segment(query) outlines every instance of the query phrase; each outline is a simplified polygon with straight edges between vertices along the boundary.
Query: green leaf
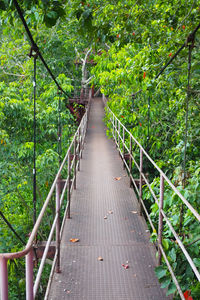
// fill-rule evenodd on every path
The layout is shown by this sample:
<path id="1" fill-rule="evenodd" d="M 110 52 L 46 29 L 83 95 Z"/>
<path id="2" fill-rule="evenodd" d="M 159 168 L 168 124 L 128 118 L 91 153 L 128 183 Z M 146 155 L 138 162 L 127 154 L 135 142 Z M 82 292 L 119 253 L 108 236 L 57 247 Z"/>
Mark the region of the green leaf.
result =
<path id="1" fill-rule="evenodd" d="M 162 242 L 162 244 L 165 250 L 168 250 L 169 246 L 168 240 L 167 239 L 163 239 Z"/>
<path id="2" fill-rule="evenodd" d="M 172 261 L 175 262 L 176 260 L 176 252 L 174 248 L 172 248 L 169 253 L 169 255 Z"/>
<path id="3" fill-rule="evenodd" d="M 171 281 L 171 278 L 165 277 L 164 277 L 160 280 L 161 286 L 161 288 L 166 288 L 170 285 Z"/>
<path id="4" fill-rule="evenodd" d="M 193 261 L 196 267 L 199 268 L 200 268 L 200 258 L 194 258 Z"/>
<path id="5" fill-rule="evenodd" d="M 171 294 L 175 293 L 175 292 L 177 289 L 174 283 L 172 282 L 171 282 L 168 288 L 167 295 L 166 293 L 167 296 Z"/>
<path id="6" fill-rule="evenodd" d="M 158 279 L 162 278 L 166 275 L 167 271 L 163 266 L 159 266 L 155 268 L 155 272 Z"/>

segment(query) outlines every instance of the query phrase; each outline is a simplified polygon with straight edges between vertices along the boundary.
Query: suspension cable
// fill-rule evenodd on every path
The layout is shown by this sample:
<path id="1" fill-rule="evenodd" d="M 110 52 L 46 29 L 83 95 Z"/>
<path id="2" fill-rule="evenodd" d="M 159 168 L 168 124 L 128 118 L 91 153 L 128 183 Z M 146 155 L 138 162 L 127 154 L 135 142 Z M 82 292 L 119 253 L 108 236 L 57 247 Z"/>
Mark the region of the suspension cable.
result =
<path id="1" fill-rule="evenodd" d="M 161 75 L 168 66 L 176 57 L 182 50 L 183 49 L 186 47 L 187 47 L 188 43 L 189 43 L 194 40 L 194 37 L 196 33 L 200 27 L 200 22 L 195 29 L 191 32 L 187 38 L 186 42 L 180 47 L 177 51 L 165 65 L 157 75 L 155 78 L 156 79 Z"/>
<path id="2" fill-rule="evenodd" d="M 59 96 L 58 105 L 58 151 L 59 159 L 59 163 L 61 166 L 61 162 L 62 148 L 62 139 L 61 141 L 62 135 L 62 128 L 61 113 L 61 95 L 59 91 L 58 92 Z"/>
<path id="3" fill-rule="evenodd" d="M 0 211 L 0 215 L 4 221 L 10 229 L 21 242 L 23 245 L 26 245 L 25 241 L 23 240 L 15 230 L 8 220 L 7 219 L 2 212 L 3 211 Z"/>
<path id="4" fill-rule="evenodd" d="M 25 20 L 21 9 L 17 1 L 18 0 L 13 0 L 14 3 L 20 18 L 21 19 L 25 29 L 27 33 L 30 40 L 32 46 L 32 50 L 33 50 L 37 53 L 45 67 L 55 83 L 60 91 L 62 91 L 67 97 L 69 96 L 68 93 L 65 92 L 59 84 L 52 72 L 51 70 L 44 59 L 35 41 L 34 40 L 32 35 Z M 31 57 L 31 54 L 30 55 Z"/>
<path id="5" fill-rule="evenodd" d="M 171 58 L 163 67 L 160 71 L 155 77 L 154 80 L 156 80 L 164 71 L 172 62 L 185 47 L 187 47 L 188 44 L 192 41 L 193 41 L 196 33 L 199 29 L 200 27 L 200 22 L 196 27 L 188 36 L 186 40 L 186 42 L 184 42 L 184 43 Z M 140 89 L 140 90 L 130 96 L 134 96 L 138 94 L 139 93 L 143 92 L 143 89 Z"/>
<path id="6" fill-rule="evenodd" d="M 33 80 L 34 94 L 34 114 L 33 131 L 34 151 L 33 152 L 33 222 L 35 225 L 37 215 L 36 210 L 36 200 L 37 202 L 36 187 L 37 183 L 36 178 L 36 142 L 37 144 L 36 137 L 36 129 L 37 131 L 36 124 L 37 126 L 36 121 L 36 71 L 37 63 L 36 65 L 37 59 L 37 55 L 34 55 L 34 76 Z"/>
<path id="7" fill-rule="evenodd" d="M 191 70 L 191 66 L 192 50 L 194 46 L 194 41 L 193 39 L 192 44 L 189 44 L 188 59 L 188 70 L 187 87 L 187 91 L 186 106 L 185 123 L 185 135 L 184 148 L 184 152 L 183 169 L 183 187 L 185 187 L 186 181 L 186 161 L 187 149 L 188 131 L 188 118 L 189 108 L 190 90 L 190 86 Z"/>
<path id="8" fill-rule="evenodd" d="M 148 98 L 148 131 L 147 138 L 148 146 L 146 147 L 149 147 L 150 133 L 150 95 Z"/>

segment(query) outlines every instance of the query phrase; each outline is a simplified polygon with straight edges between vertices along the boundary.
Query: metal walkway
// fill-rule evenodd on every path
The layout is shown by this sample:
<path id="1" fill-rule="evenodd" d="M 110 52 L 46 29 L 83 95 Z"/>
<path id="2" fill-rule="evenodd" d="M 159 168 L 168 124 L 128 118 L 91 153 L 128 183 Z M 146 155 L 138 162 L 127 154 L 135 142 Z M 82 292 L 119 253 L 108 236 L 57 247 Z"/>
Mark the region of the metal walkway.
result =
<path id="1" fill-rule="evenodd" d="M 154 248 L 149 241 L 149 234 L 143 218 L 138 215 L 137 201 L 133 191 L 129 186 L 129 179 L 122 165 L 121 160 L 113 142 L 106 137 L 106 129 L 103 123 L 104 112 L 102 100 L 98 98 L 92 101 L 90 118 L 83 157 L 81 161 L 81 169 L 77 178 L 77 190 L 73 191 L 71 209 L 71 219 L 66 221 L 61 246 L 61 265 L 62 273 L 54 274 L 48 299 L 53 300 L 69 299 L 106 300 L 116 299 L 145 300 L 163 300 L 167 299 L 154 274 L 154 268 L 156 264 Z M 80 241 L 76 243 L 70 242 L 70 238 L 76 238 Z M 99 261 L 97 257 L 102 257 L 104 261 Z M 130 266 L 126 269 L 122 264 Z M 114 179 L 121 176 L 120 180 Z"/>

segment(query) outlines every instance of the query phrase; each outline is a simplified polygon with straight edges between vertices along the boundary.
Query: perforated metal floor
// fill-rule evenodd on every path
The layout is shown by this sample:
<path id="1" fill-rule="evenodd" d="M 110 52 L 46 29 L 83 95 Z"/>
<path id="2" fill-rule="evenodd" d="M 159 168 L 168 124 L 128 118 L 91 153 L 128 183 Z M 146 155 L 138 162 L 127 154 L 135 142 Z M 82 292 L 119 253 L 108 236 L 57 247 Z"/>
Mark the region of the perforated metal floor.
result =
<path id="1" fill-rule="evenodd" d="M 163 300 L 167 299 L 154 274 L 154 268 L 156 264 L 154 248 L 149 241 L 149 234 L 144 219 L 135 213 L 138 209 L 137 202 L 133 190 L 129 188 L 129 180 L 123 168 L 121 160 L 113 142 L 106 137 L 106 128 L 102 121 L 104 114 L 102 102 L 100 98 L 93 100 L 91 109 L 90 118 L 85 147 L 81 164 L 81 170 L 78 175 L 77 182 L 77 190 L 72 193 L 71 219 L 66 221 L 61 248 L 61 263 L 62 273 L 54 275 L 48 300 L 74 299 L 101 300 L 121 299 L 140 300 Z M 69 238 L 79 238 L 79 242 L 72 244 Z M 128 269 L 123 268 L 122 264 L 129 265 Z M 97 260 L 100 255 L 104 261 Z M 117 181 L 113 178 L 122 177 Z"/>

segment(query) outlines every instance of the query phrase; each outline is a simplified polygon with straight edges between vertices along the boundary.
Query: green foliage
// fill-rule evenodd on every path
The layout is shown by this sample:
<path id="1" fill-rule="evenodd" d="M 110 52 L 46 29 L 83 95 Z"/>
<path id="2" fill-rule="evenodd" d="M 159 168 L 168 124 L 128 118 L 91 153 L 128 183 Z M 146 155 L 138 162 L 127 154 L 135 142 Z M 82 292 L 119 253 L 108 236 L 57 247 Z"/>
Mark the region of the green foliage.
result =
<path id="1" fill-rule="evenodd" d="M 33 227 L 33 184 L 32 180 L 33 160 L 33 122 L 34 118 L 33 111 L 33 60 L 27 56 L 30 50 L 30 46 L 22 31 L 22 27 L 16 20 L 14 29 L 9 23 L 1 27 L 0 58 L 0 209 L 21 238 L 26 242 Z M 37 85 L 36 118 L 37 122 L 36 131 L 36 144 L 37 194 L 37 215 L 41 208 L 59 167 L 59 158 L 57 149 L 58 129 L 58 102 L 60 96 L 61 104 L 62 136 L 63 149 L 67 148 L 77 126 L 73 117 L 67 107 L 68 101 L 63 95 L 59 95 L 56 85 L 49 77 L 38 58 L 37 63 Z M 54 28 L 50 30 L 48 38 L 46 29 L 43 25 L 33 30 L 34 35 L 39 34 L 38 43 L 44 40 L 48 51 L 52 57 L 50 61 L 50 66 L 65 91 L 70 94 L 73 89 L 71 77 L 74 67 L 73 61 L 70 62 L 69 56 L 75 52 L 72 48 L 71 41 L 63 40 L 61 29 L 56 32 Z M 24 274 L 24 260 L 9 261 L 10 299 L 24 299 L 24 277 L 20 274 Z M 22 249 L 23 245 L 11 231 L 4 221 L 0 217 L 0 252 L 16 252 Z M 38 240 L 43 239 L 48 231 L 53 215 L 50 204 L 48 212 L 52 217 L 47 215 L 38 235 Z M 46 278 L 42 281 L 46 285 Z M 63 150 L 62 157 L 66 154 Z"/>
<path id="2" fill-rule="evenodd" d="M 185 41 L 188 35 L 199 24 L 199 8 L 196 1 L 185 2 L 181 1 L 166 2 L 160 1 L 142 1 L 104 2 L 101 8 L 98 1 L 97 9 L 93 11 L 93 24 L 99 31 L 101 37 L 97 43 L 104 43 L 104 47 L 95 58 L 96 65 L 92 71 L 95 76 L 93 81 L 109 99 L 108 105 L 112 110 L 168 176 L 179 190 L 198 212 L 199 204 L 199 150 L 200 145 L 199 134 L 199 124 L 200 120 L 199 109 L 199 45 L 200 37 L 199 30 L 196 34 L 195 41 L 196 47 L 192 49 L 192 58 L 190 82 L 190 89 L 187 95 L 188 71 L 188 47 L 185 47 L 159 78 L 154 80 L 162 67 L 176 52 Z M 182 208 L 182 202 L 166 184 L 164 198 L 164 209 L 174 228 L 179 234 L 190 255 L 198 266 L 197 258 L 199 255 L 199 224 L 187 208 Z M 183 291 L 190 290 L 194 298 L 198 293 L 198 283 L 186 259 L 175 242 L 172 234 L 168 226 L 164 223 L 164 230 L 163 247 L 177 277 Z M 158 206 L 149 191 L 145 186 L 143 196 L 156 229 L 150 237 L 153 242 L 157 241 L 158 221 Z M 164 264 L 156 270 L 157 275 L 161 282 L 163 288 L 168 288 L 168 294 L 173 294 L 177 297 L 176 288 Z M 148 162 L 144 161 L 144 172 L 148 174 L 149 181 L 155 194 L 159 200 L 159 182 L 158 173 L 150 166 Z M 186 179 L 183 183 L 186 127 L 185 120 L 187 107 L 185 102 L 189 99 L 188 114 L 188 129 L 186 156 Z M 111 135 L 110 129 L 107 135 Z"/>
<path id="3" fill-rule="evenodd" d="M 117 116 L 143 146 L 194 208 L 198 210 L 200 202 L 199 194 L 200 190 L 199 178 L 200 174 L 199 151 L 200 144 L 199 113 L 199 63 L 200 59 L 199 46 L 200 36 L 198 31 L 195 38 L 195 46 L 192 50 L 192 59 L 189 94 L 187 90 L 188 47 L 185 48 L 156 81 L 155 77 L 163 66 L 186 40 L 189 34 L 199 24 L 199 6 L 197 0 L 151 1 L 143 1 L 127 0 L 123 1 L 79 0 L 65 2 L 52 0 L 21 0 L 20 3 L 27 23 L 44 57 L 64 89 L 69 93 L 79 85 L 82 74 L 81 65 L 81 55 L 86 53 L 89 48 L 93 47 L 89 60 L 94 63 L 88 69 L 94 75 L 93 84 L 110 99 L 108 105 Z M 33 63 L 27 56 L 30 50 L 30 45 L 12 1 L 2 0 L 0 4 L 0 131 L 0 208 L 16 230 L 25 240 L 32 227 L 33 208 L 32 203 L 33 112 L 33 93 L 32 89 Z M 57 137 L 58 95 L 55 87 L 42 64 L 38 59 L 37 68 L 37 176 L 38 180 L 37 197 L 37 211 L 39 211 L 58 168 Z M 199 225 L 187 208 L 181 209 L 181 202 L 166 184 L 164 198 L 164 209 L 173 226 L 180 236 L 195 264 L 199 268 L 199 258 L 200 236 Z M 193 298 L 198 300 L 200 293 L 200 286 L 167 225 L 164 223 L 163 247 L 183 290 L 190 290 Z M 76 126 L 73 118 L 66 107 L 67 99 L 61 96 L 62 114 L 62 140 L 66 150 Z M 10 262 L 11 279 L 13 288 L 12 299 L 24 299 L 24 278 L 19 279 L 24 263 Z M 0 251 L 18 251 L 22 246 L 19 241 L 13 237 L 6 225 L 0 219 Z M 158 206 L 145 185 L 143 196 L 156 229 L 150 237 L 153 242 L 157 242 L 158 222 Z M 169 272 L 163 261 L 161 266 L 155 270 L 163 288 L 168 288 L 168 294 L 173 294 L 176 300 L 177 293 Z M 159 198 L 159 182 L 158 173 L 150 167 L 149 162 L 144 161 L 144 169 L 155 195 Z M 183 186 L 184 167 L 187 97 L 189 101 L 188 118 L 188 130 L 186 160 L 186 180 Z M 50 220 L 44 220 L 41 236 L 45 236 Z M 108 124 L 107 134 L 111 138 L 111 129 Z M 109 117 L 108 112 L 104 121 L 108 123 Z M 52 215 L 52 206 L 48 213 Z"/>

